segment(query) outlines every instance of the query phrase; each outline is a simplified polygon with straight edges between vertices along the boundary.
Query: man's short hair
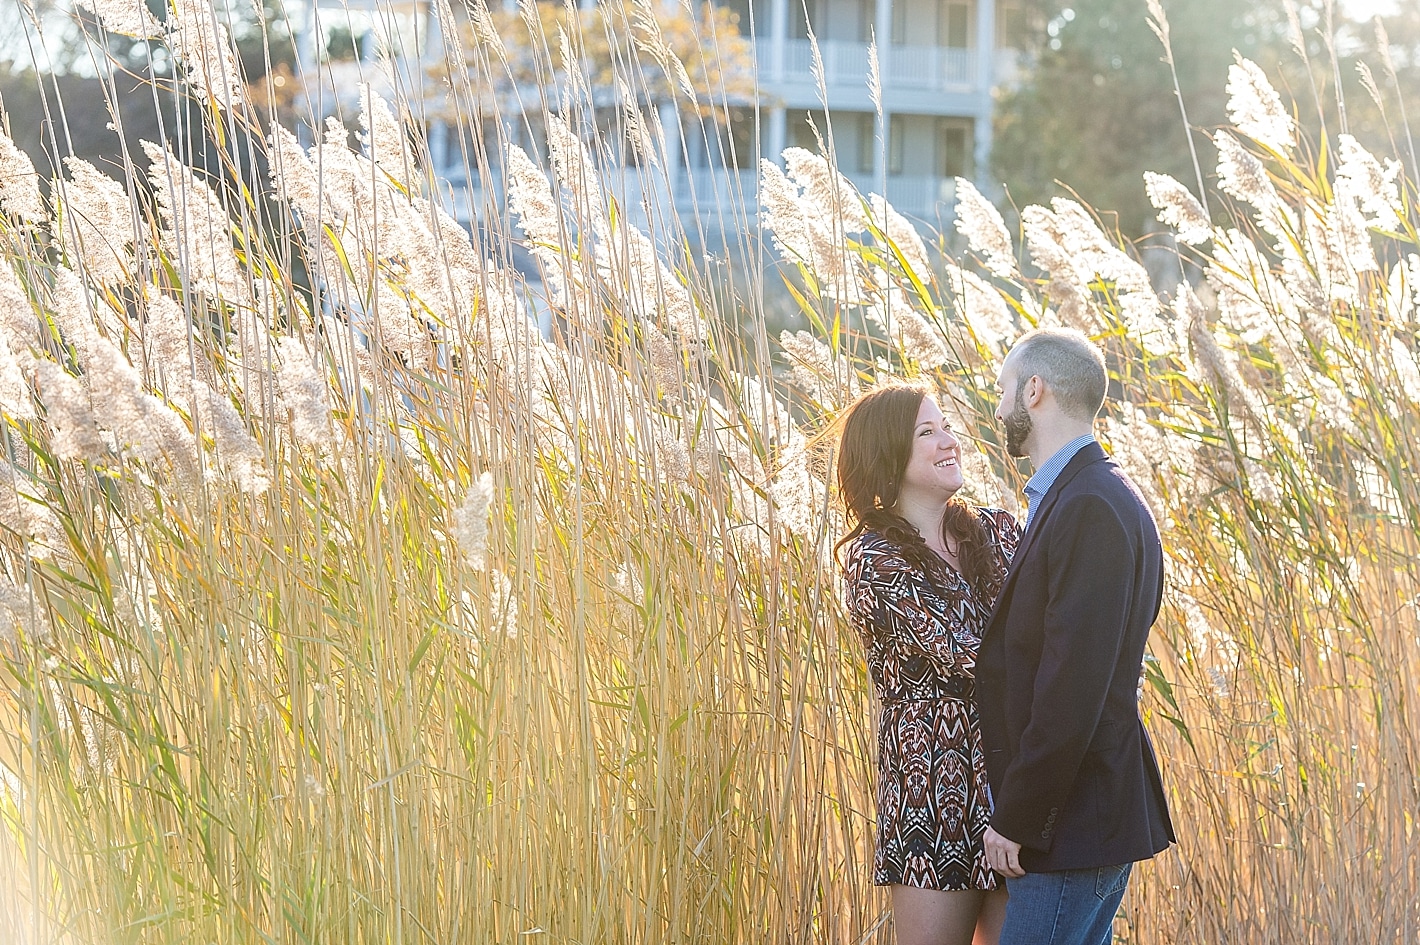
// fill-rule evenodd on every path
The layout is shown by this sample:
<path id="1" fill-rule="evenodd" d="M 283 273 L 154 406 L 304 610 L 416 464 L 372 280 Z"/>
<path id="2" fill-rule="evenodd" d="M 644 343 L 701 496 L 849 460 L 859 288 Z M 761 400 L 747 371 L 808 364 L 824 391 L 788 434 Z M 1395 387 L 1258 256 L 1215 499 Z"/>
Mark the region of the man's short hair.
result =
<path id="1" fill-rule="evenodd" d="M 1018 382 L 1023 382 L 1033 376 L 1039 376 L 1051 390 L 1062 411 L 1072 418 L 1093 420 L 1102 406 L 1107 392 L 1107 375 L 1104 358 L 1098 347 L 1083 332 L 1065 328 L 1045 328 L 1029 332 L 1017 340 L 1008 356 L 1015 358 Z"/>

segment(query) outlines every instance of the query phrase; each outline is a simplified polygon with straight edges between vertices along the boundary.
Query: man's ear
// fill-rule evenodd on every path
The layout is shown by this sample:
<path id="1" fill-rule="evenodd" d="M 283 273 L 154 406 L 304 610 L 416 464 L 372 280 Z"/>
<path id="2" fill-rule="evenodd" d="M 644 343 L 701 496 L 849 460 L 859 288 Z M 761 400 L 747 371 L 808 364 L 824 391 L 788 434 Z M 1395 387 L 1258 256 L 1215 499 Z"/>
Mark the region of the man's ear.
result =
<path id="1" fill-rule="evenodd" d="M 1025 404 L 1028 408 L 1037 408 L 1041 406 L 1044 400 L 1047 390 L 1044 380 L 1038 375 L 1033 375 L 1024 381 L 1023 399 Z"/>

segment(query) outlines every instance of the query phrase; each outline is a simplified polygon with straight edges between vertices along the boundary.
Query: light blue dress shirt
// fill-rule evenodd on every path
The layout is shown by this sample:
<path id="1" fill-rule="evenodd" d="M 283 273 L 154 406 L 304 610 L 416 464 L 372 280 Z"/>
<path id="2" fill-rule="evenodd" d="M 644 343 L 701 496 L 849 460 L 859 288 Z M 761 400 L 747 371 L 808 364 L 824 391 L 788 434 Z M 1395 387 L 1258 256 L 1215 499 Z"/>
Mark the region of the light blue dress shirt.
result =
<path id="1" fill-rule="evenodd" d="M 1069 442 L 1062 447 L 1037 469 L 1024 488 L 1028 503 L 1023 531 L 1028 529 L 1041 500 L 1047 493 L 1065 467 L 1080 450 L 1095 441 L 1094 434 L 1084 434 Z"/>

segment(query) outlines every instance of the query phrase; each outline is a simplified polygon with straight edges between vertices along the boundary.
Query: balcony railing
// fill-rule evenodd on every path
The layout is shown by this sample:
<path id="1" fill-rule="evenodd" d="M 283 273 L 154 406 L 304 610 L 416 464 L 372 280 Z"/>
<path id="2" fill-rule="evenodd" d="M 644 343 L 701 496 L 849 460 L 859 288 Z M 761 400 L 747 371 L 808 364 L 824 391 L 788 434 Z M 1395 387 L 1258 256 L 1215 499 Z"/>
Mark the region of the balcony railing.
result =
<path id="1" fill-rule="evenodd" d="M 890 48 L 887 60 L 888 77 L 885 84 L 891 87 L 919 89 L 929 91 L 970 90 L 976 83 L 976 55 L 972 50 L 929 46 L 894 45 Z"/>
<path id="2" fill-rule="evenodd" d="M 677 210 L 683 215 L 695 214 L 704 219 L 718 218 L 725 223 L 752 220 L 755 214 L 757 175 L 756 170 L 729 170 L 718 168 L 681 169 L 676 182 L 675 199 Z M 889 175 L 886 179 L 887 200 L 899 213 L 936 224 L 939 217 L 947 213 L 954 199 L 953 178 L 911 175 Z M 852 174 L 848 177 L 863 195 L 882 191 L 882 179 L 874 175 Z"/>
<path id="3" fill-rule="evenodd" d="M 969 91 L 977 85 L 977 53 L 973 50 L 937 46 L 891 45 L 883 57 L 887 66 L 881 78 L 884 90 L 898 89 L 920 91 Z M 803 39 L 783 40 L 780 68 L 776 70 L 776 44 L 774 40 L 760 40 L 757 44 L 757 67 L 770 81 L 813 82 L 813 55 L 811 42 Z M 823 62 L 824 83 L 827 87 L 844 86 L 864 87 L 868 76 L 869 60 L 867 43 L 841 41 L 820 41 L 818 45 Z"/>

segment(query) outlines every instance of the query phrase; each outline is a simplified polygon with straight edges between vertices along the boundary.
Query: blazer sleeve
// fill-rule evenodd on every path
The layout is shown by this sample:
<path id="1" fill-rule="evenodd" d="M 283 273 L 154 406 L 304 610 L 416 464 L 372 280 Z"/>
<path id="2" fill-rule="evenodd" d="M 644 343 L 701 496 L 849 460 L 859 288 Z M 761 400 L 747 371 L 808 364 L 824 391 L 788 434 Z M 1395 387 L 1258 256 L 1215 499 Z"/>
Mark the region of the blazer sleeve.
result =
<path id="1" fill-rule="evenodd" d="M 1064 499 L 1052 510 L 1044 540 L 1048 557 L 1048 601 L 1044 619 L 1043 644 L 1028 721 L 1020 739 L 1019 748 L 1001 780 L 991 824 L 1000 834 L 1028 848 L 1048 853 L 1052 843 L 1053 825 L 1071 790 L 1100 719 L 1123 642 L 1135 589 L 1136 559 L 1139 553 L 1114 508 L 1101 495 L 1085 494 Z"/>
<path id="2" fill-rule="evenodd" d="M 846 605 L 850 614 L 863 631 L 910 651 L 922 654 L 940 675 L 960 674 L 969 675 L 969 662 L 960 656 L 960 646 L 946 617 L 928 606 L 924 598 L 929 592 L 927 576 L 896 549 L 883 543 L 857 545 L 850 554 L 846 569 Z"/>

